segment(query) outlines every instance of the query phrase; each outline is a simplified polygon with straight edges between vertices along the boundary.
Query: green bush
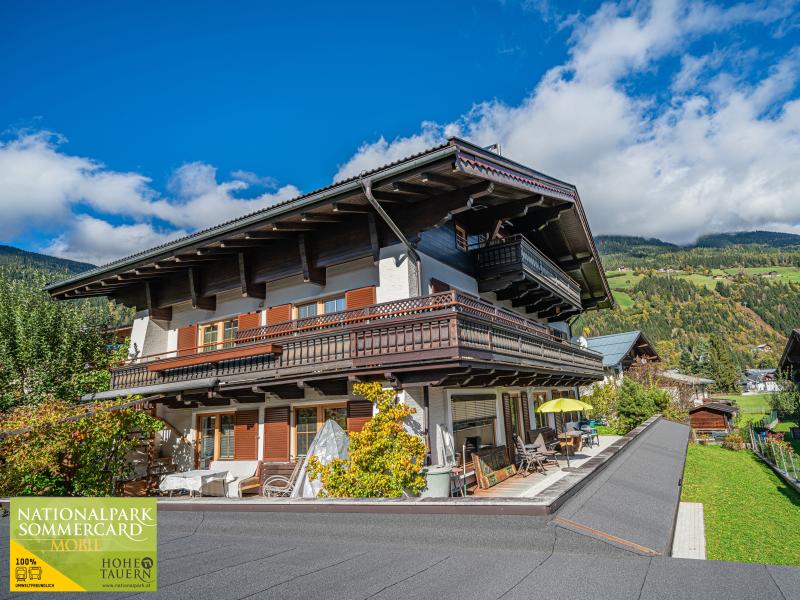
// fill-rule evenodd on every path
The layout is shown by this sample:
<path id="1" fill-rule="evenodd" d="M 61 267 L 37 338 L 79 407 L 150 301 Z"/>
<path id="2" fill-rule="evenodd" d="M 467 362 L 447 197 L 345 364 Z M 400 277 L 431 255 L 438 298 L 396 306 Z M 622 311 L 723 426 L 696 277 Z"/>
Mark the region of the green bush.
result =
<path id="1" fill-rule="evenodd" d="M 354 384 L 353 392 L 377 405 L 378 411 L 364 426 L 361 431 L 350 434 L 349 456 L 348 460 L 336 459 L 324 466 L 314 457 L 310 457 L 308 472 L 311 479 L 320 478 L 324 488 L 323 495 L 334 497 L 401 497 L 405 492 L 418 493 L 425 487 L 425 480 L 421 472 L 426 452 L 425 444 L 420 438 L 407 432 L 404 424 L 406 419 L 415 412 L 413 408 L 397 402 L 395 389 L 382 389 L 380 382 Z"/>
<path id="2" fill-rule="evenodd" d="M 0 431 L 18 432 L 0 440 L 0 496 L 46 495 L 113 496 L 115 481 L 132 476 L 132 467 L 127 460 L 128 453 L 139 445 L 139 441 L 131 438 L 131 432 L 138 432 L 145 437 L 162 429 L 164 423 L 140 410 L 129 408 L 113 410 L 115 402 L 107 402 L 88 405 L 77 405 L 61 400 L 50 399 L 36 405 L 22 405 L 0 417 Z"/>
<path id="3" fill-rule="evenodd" d="M 630 378 L 624 378 L 618 392 L 616 429 L 625 433 L 629 432 L 650 417 L 659 412 L 658 403 L 663 402 L 663 390 L 653 389 L 647 390 L 642 385 Z M 665 393 L 667 405 L 670 397 Z"/>

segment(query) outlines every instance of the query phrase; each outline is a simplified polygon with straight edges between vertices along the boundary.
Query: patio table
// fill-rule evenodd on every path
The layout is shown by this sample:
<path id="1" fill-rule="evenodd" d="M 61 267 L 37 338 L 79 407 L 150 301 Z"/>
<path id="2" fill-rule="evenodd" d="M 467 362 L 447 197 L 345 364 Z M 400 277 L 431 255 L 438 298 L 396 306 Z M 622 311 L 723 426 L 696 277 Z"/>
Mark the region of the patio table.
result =
<path id="1" fill-rule="evenodd" d="M 573 432 L 562 433 L 558 435 L 560 442 L 564 445 L 569 445 L 572 452 L 579 452 L 582 448 L 582 436 L 581 432 L 575 431 L 571 431 Z"/>
<path id="2" fill-rule="evenodd" d="M 224 486 L 234 479 L 228 471 L 216 471 L 205 469 L 196 469 L 187 471 L 174 473 L 166 475 L 159 484 L 159 490 L 164 491 L 187 490 L 193 495 L 197 493 L 202 496 L 204 490 L 208 488 L 213 482 L 222 482 L 224 496 Z"/>

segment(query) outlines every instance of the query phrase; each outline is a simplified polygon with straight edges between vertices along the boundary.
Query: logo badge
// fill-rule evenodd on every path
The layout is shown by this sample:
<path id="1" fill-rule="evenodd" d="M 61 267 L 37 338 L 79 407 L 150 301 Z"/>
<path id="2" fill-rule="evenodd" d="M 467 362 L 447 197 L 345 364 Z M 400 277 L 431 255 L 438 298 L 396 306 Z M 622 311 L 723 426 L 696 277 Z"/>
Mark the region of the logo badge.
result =
<path id="1" fill-rule="evenodd" d="M 157 587 L 157 511 L 155 498 L 21 498 L 11 499 L 10 572 L 10 592 L 43 591 L 155 591 Z"/>

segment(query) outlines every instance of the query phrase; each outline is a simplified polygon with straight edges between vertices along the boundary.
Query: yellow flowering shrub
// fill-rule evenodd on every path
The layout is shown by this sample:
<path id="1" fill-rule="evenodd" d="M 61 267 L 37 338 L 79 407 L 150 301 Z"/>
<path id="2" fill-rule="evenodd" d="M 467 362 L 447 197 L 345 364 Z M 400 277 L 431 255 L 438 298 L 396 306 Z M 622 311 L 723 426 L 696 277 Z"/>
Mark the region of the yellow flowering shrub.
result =
<path id="1" fill-rule="evenodd" d="M 349 459 L 336 459 L 324 466 L 314 456 L 309 459 L 308 474 L 313 479 L 319 477 L 324 487 L 322 495 L 333 497 L 355 497 L 360 498 L 401 497 L 404 492 L 419 493 L 425 486 L 425 480 L 421 473 L 426 452 L 426 446 L 420 438 L 406 431 L 404 421 L 416 412 L 414 408 L 397 402 L 395 389 L 385 389 L 377 382 L 355 384 L 352 389 L 355 394 L 377 405 L 378 411 L 364 426 L 361 432 L 350 432 Z"/>

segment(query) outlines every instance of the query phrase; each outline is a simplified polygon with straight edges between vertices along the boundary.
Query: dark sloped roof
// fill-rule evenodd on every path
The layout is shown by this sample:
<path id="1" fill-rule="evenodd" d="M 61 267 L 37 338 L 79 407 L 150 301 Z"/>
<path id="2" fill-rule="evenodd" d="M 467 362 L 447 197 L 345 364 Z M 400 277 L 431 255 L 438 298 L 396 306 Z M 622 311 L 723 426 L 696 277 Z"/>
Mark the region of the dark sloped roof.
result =
<path id="1" fill-rule="evenodd" d="M 720 412 L 731 414 L 738 412 L 737 408 L 726 404 L 713 402 L 691 408 L 689 411 L 690 414 L 698 411 L 703 409 L 707 409 L 715 411 Z"/>

